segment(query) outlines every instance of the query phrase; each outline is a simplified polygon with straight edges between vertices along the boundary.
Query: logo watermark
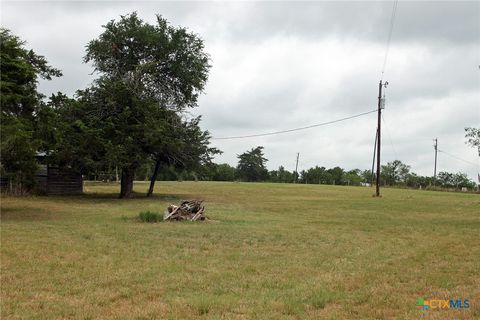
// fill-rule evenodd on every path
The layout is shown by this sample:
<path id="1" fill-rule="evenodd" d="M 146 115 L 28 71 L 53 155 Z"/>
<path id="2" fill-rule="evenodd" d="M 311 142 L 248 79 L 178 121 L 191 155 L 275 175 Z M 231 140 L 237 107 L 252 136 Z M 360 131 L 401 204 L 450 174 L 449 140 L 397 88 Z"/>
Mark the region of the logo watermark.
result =
<path id="1" fill-rule="evenodd" d="M 470 308 L 470 301 L 467 299 L 448 299 L 450 300 L 442 299 L 433 299 L 425 300 L 420 297 L 417 302 L 417 308 L 426 311 L 430 310 L 461 309 L 466 309 Z"/>

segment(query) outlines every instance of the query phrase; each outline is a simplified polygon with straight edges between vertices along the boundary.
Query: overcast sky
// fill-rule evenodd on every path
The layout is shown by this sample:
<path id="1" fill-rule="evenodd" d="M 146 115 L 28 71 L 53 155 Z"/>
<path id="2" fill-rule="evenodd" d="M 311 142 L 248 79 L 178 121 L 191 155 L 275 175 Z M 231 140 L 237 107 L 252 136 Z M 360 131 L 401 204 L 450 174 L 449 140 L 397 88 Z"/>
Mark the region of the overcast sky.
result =
<path id="1" fill-rule="evenodd" d="M 204 39 L 212 66 L 206 90 L 193 114 L 203 115 L 202 127 L 216 137 L 256 134 L 305 126 L 346 117 L 375 109 L 377 104 L 378 87 L 385 54 L 393 2 L 169 2 L 108 2 L 104 1 L 88 2 L 15 2 L 1 1 L 1 25 L 27 41 L 27 47 L 46 57 L 52 65 L 63 70 L 64 77 L 40 84 L 40 90 L 47 95 L 59 90 L 70 95 L 90 84 L 94 77 L 91 66 L 82 62 L 86 43 L 101 34 L 103 24 L 135 10 L 142 19 L 154 23 L 156 13 L 161 14 L 174 25 L 187 27 Z M 438 171 L 465 172 L 473 179 L 480 170 L 480 160 L 477 151 L 465 145 L 464 126 L 480 127 L 480 2 L 407 2 L 399 1 L 384 77 L 389 82 L 382 126 L 382 163 L 398 159 L 411 166 L 413 171 L 423 175 L 433 175 L 434 153 L 432 138 L 438 137 L 439 149 L 446 152 L 438 154 Z M 269 169 L 283 165 L 289 170 L 294 170 L 296 153 L 300 152 L 299 170 L 315 166 L 369 169 L 371 165 L 377 115 L 373 114 L 322 127 L 287 134 L 239 140 L 212 140 L 212 144 L 225 152 L 215 160 L 236 166 L 238 154 L 258 145 L 264 146 Z M 466 160 L 461 161 L 447 154 Z"/>

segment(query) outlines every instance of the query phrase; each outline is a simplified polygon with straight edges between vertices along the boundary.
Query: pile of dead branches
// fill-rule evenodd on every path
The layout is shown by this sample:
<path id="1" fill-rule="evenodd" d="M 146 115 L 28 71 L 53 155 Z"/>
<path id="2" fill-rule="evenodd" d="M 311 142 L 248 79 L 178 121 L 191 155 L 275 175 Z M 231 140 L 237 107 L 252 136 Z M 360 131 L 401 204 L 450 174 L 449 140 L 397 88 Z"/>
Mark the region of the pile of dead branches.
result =
<path id="1" fill-rule="evenodd" d="M 203 220 L 207 220 L 207 218 L 204 214 L 205 209 L 203 205 L 202 207 L 203 200 L 187 200 L 181 202 L 179 206 L 173 205 L 173 204 L 168 206 L 167 210 L 164 215 L 164 221 L 169 220 L 185 220 L 192 221 Z"/>

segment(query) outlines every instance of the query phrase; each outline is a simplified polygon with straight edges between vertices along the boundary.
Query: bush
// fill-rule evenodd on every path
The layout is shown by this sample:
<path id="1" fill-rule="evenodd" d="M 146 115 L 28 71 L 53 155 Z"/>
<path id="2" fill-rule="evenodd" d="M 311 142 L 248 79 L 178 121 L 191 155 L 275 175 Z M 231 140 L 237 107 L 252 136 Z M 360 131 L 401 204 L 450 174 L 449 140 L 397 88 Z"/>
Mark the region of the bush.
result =
<path id="1" fill-rule="evenodd" d="M 163 219 L 163 215 L 160 214 L 160 213 L 148 211 L 143 211 L 145 212 L 140 212 L 139 217 L 142 222 L 155 222 L 162 221 Z"/>

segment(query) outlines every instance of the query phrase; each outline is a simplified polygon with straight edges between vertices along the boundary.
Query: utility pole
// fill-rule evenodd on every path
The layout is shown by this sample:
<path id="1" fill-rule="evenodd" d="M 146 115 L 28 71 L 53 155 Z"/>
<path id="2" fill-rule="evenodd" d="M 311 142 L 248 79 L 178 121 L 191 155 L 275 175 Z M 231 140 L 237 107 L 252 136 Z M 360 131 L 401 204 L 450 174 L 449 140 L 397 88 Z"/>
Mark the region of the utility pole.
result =
<path id="1" fill-rule="evenodd" d="M 297 153 L 296 164 L 295 172 L 295 176 L 294 183 L 297 183 L 298 175 L 298 165 L 299 157 L 299 153 Z"/>
<path id="2" fill-rule="evenodd" d="M 381 141 L 381 120 L 382 98 L 382 80 L 380 80 L 379 85 L 378 107 L 377 131 L 377 158 L 376 185 L 376 196 L 379 197 L 380 195 L 380 163 Z M 386 81 L 385 86 L 389 83 L 387 82 Z"/>
<path id="3" fill-rule="evenodd" d="M 434 173 L 434 177 L 433 181 L 434 187 L 436 184 L 436 175 L 437 163 L 437 159 L 438 143 L 438 138 L 436 138 L 434 139 L 435 143 L 434 147 L 435 151 L 435 156 Z"/>
<path id="4" fill-rule="evenodd" d="M 377 144 L 378 133 L 378 129 L 377 128 L 376 133 L 374 146 L 373 155 L 372 165 L 371 174 L 371 184 L 373 187 L 375 175 L 374 173 L 375 163 L 375 159 Z"/>

